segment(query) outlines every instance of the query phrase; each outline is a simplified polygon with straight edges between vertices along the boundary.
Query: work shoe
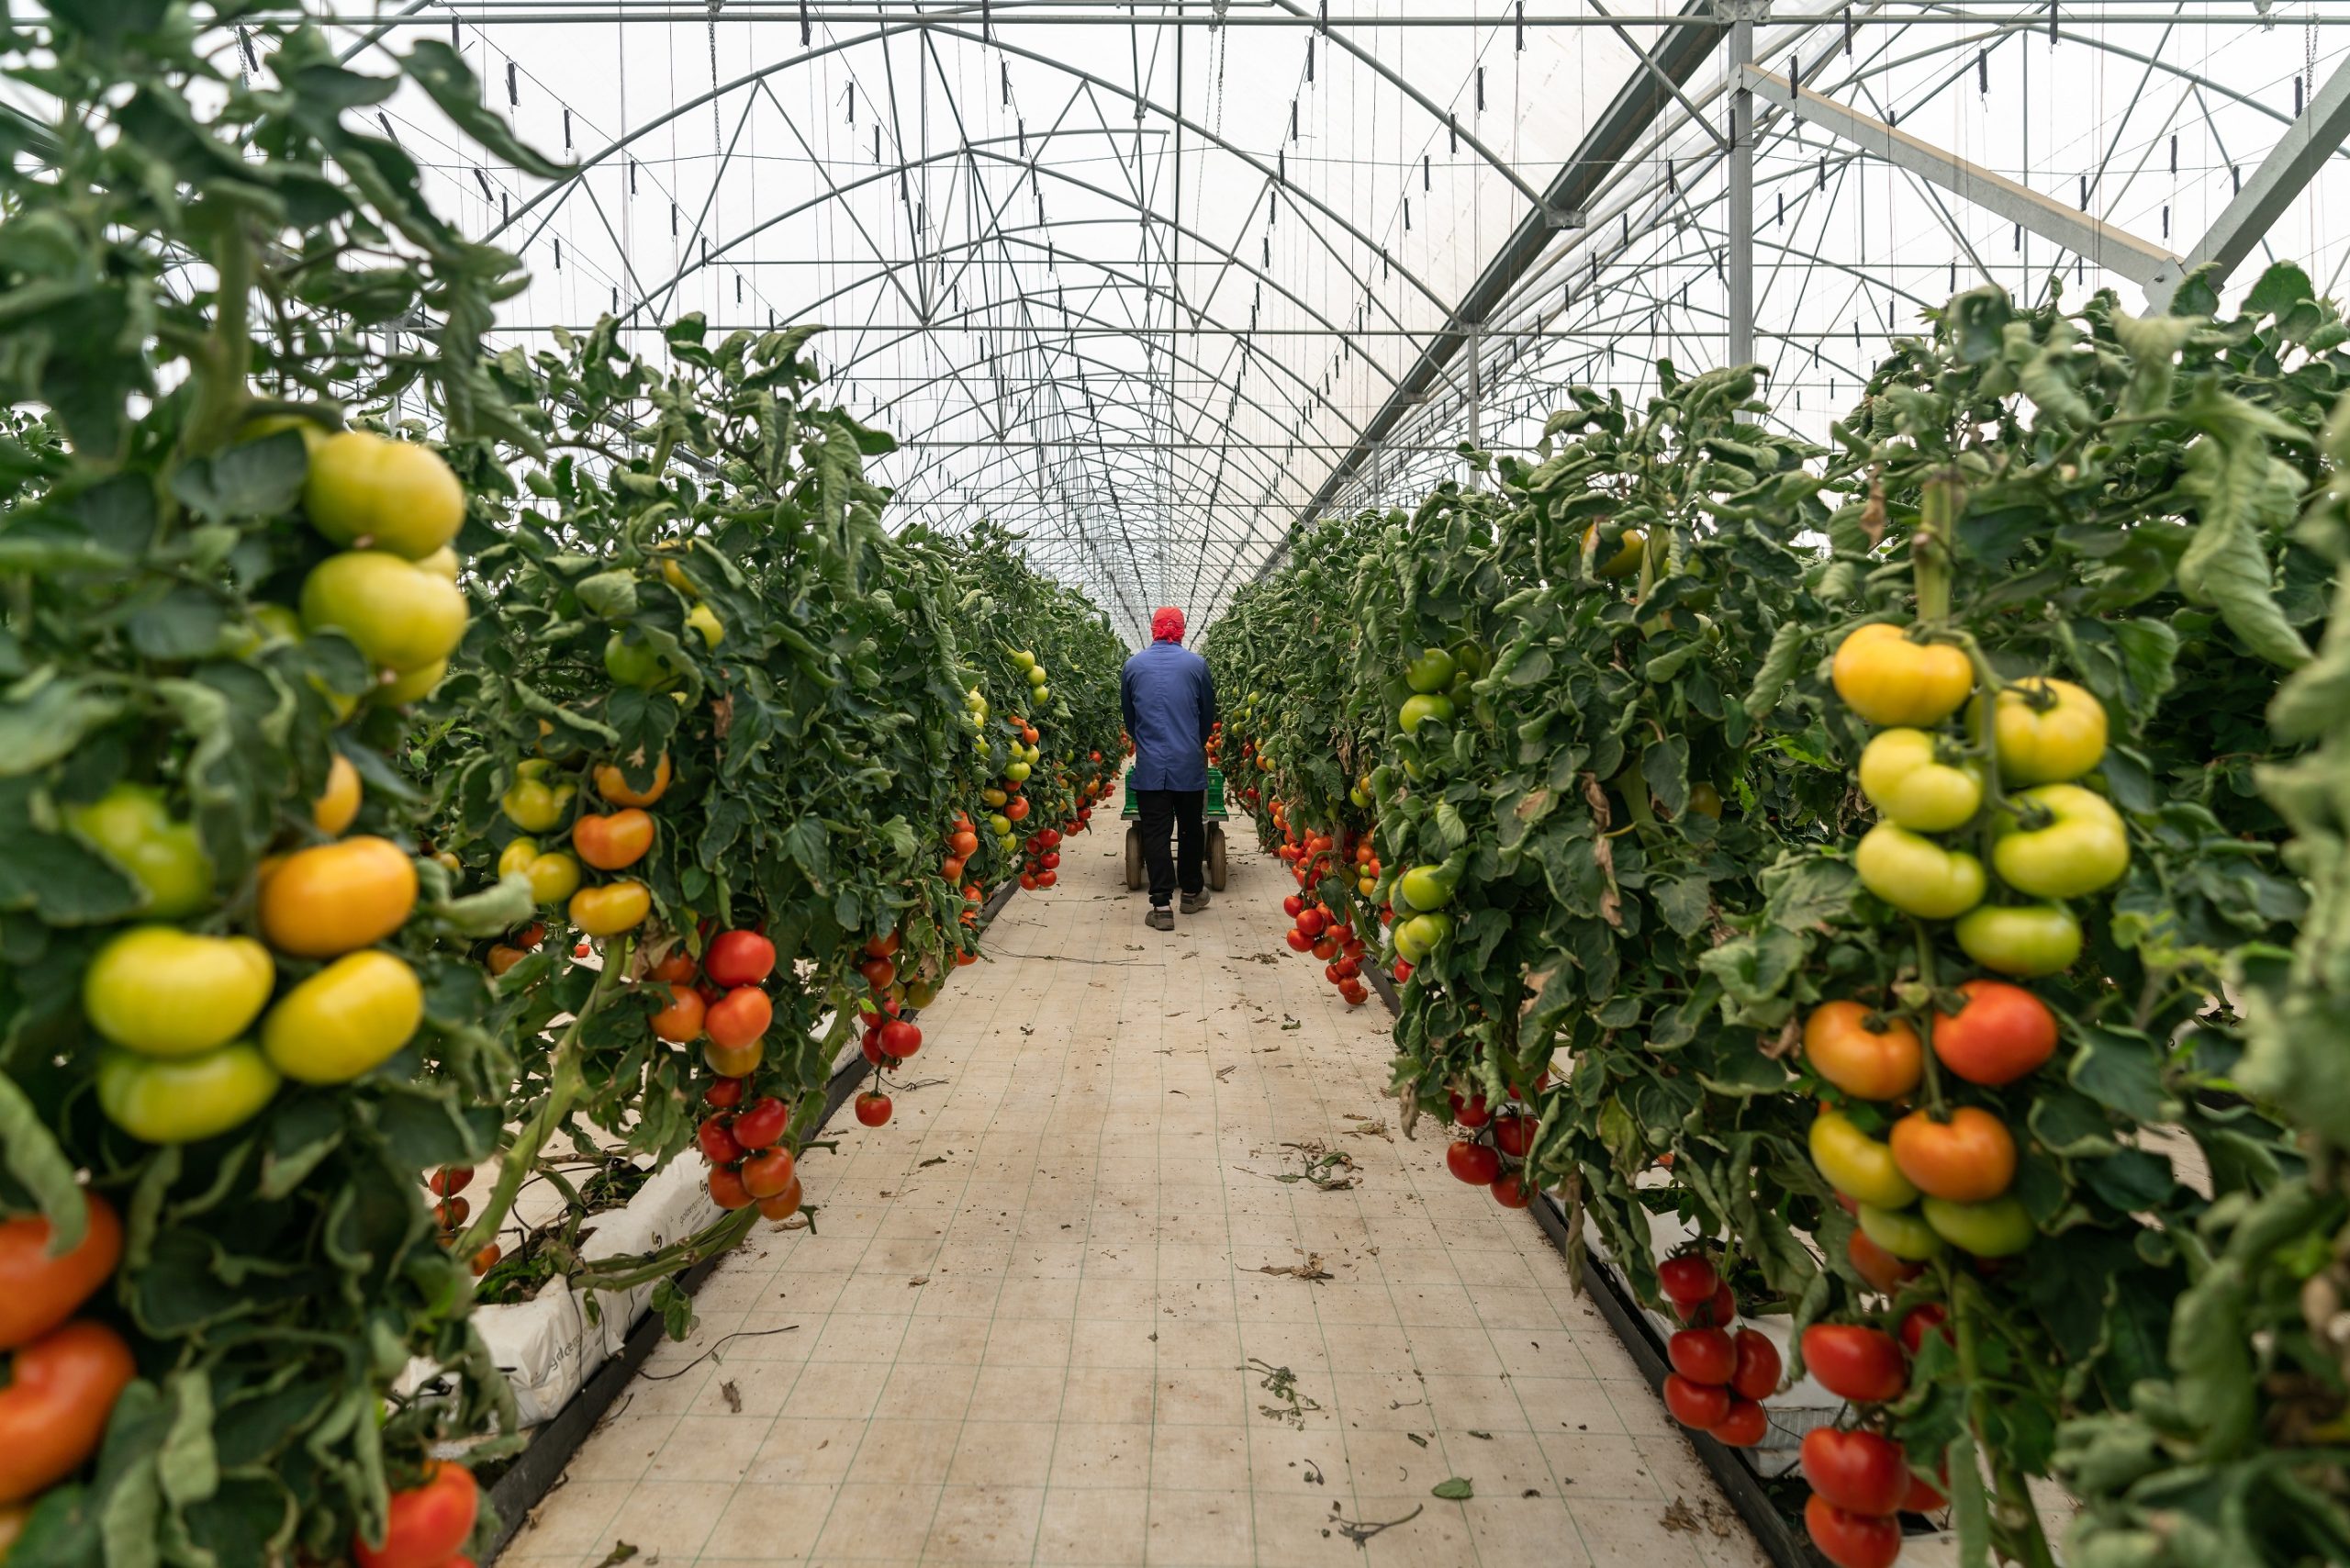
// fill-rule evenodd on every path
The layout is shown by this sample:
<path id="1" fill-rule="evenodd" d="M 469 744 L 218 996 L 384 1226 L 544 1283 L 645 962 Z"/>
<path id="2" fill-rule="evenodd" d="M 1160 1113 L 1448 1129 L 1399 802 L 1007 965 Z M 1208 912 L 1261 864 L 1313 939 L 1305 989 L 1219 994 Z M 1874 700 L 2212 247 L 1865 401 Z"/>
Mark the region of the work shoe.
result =
<path id="1" fill-rule="evenodd" d="M 1174 914 L 1167 906 L 1159 905 L 1152 908 L 1146 918 L 1146 924 L 1152 928 L 1162 931 L 1171 931 L 1174 927 Z"/>
<path id="2" fill-rule="evenodd" d="M 1203 912 L 1210 904 L 1210 892 L 1204 889 L 1196 893 L 1186 893 L 1181 896 L 1181 910 L 1185 916 Z"/>

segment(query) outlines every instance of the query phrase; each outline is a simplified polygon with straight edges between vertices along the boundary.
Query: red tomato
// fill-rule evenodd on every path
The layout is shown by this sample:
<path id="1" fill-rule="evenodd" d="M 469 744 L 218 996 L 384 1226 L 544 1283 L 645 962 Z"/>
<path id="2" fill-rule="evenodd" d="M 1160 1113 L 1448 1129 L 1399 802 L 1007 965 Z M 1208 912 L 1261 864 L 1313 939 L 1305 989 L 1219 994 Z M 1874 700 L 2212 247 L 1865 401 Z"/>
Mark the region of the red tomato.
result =
<path id="1" fill-rule="evenodd" d="M 1902 1260 L 1882 1247 L 1855 1226 L 1847 1241 L 1848 1260 L 1855 1270 L 1874 1289 L 1889 1295 L 1897 1293 L 1901 1283 L 1923 1272 L 1925 1265 L 1921 1262 Z"/>
<path id="2" fill-rule="evenodd" d="M 1704 1302 L 1713 1295 L 1721 1283 L 1718 1271 L 1709 1259 L 1701 1254 L 1690 1253 L 1668 1259 L 1658 1266 L 1659 1286 L 1669 1300 L 1679 1305 L 1689 1305 Z"/>
<path id="3" fill-rule="evenodd" d="M 789 1219 L 800 1211 L 803 1195 L 800 1180 L 796 1173 L 780 1193 L 757 1200 L 757 1206 L 763 1217 L 775 1221 Z"/>
<path id="4" fill-rule="evenodd" d="M 697 1145 L 706 1159 L 714 1166 L 730 1166 L 742 1158 L 744 1148 L 731 1129 L 731 1118 L 722 1115 L 706 1118 L 697 1128 Z"/>
<path id="5" fill-rule="evenodd" d="M 867 1060 L 878 1066 L 883 1065 L 892 1060 L 882 1048 L 879 1029 L 867 1030 L 862 1037 L 861 1044 L 862 1052 Z"/>
<path id="6" fill-rule="evenodd" d="M 739 1049 L 761 1038 L 772 1021 L 772 1002 L 767 994 L 755 986 L 744 986 L 730 990 L 722 999 L 707 1009 L 703 1025 L 711 1041 L 724 1049 Z"/>
<path id="7" fill-rule="evenodd" d="M 1782 1360 L 1774 1340 L 1751 1328 L 1740 1328 L 1734 1338 L 1735 1367 L 1730 1382 L 1734 1391 L 1744 1399 L 1759 1402 L 1776 1391 L 1783 1372 Z"/>
<path id="8" fill-rule="evenodd" d="M 672 951 L 650 969 L 650 978 L 657 981 L 676 985 L 688 985 L 696 979 L 697 966 L 692 957 L 680 947 Z"/>
<path id="9" fill-rule="evenodd" d="M 1299 930 L 1292 928 L 1285 934 L 1285 940 L 1292 950 L 1302 953 L 1310 950 L 1314 944 L 1314 939 Z"/>
<path id="10" fill-rule="evenodd" d="M 1473 1184 L 1489 1186 L 1500 1174 L 1499 1155 L 1489 1146 L 1472 1140 L 1461 1139 L 1449 1144 L 1446 1156 L 1447 1168 L 1458 1180 Z"/>
<path id="11" fill-rule="evenodd" d="M 1051 869 L 1046 869 L 1038 874 L 1036 880 L 1039 888 L 1049 888 L 1057 884 L 1058 871 Z"/>
<path id="12" fill-rule="evenodd" d="M 879 1042 L 883 1051 L 893 1058 L 903 1058 L 915 1054 L 923 1043 L 922 1032 L 916 1025 L 906 1021 L 894 1019 L 881 1026 Z"/>
<path id="13" fill-rule="evenodd" d="M 1327 934 L 1314 944 L 1311 949 L 1315 957 L 1326 960 L 1335 959 L 1339 950 L 1339 945 L 1336 938 Z"/>
<path id="14" fill-rule="evenodd" d="M 896 967 L 890 958 L 866 958 L 856 966 L 859 973 L 876 992 L 885 991 L 896 980 Z"/>
<path id="15" fill-rule="evenodd" d="M 1936 1329 L 1946 1342 L 1954 1343 L 1954 1338 L 1948 1325 L 1949 1313 L 1940 1303 L 1924 1303 L 1913 1307 L 1903 1316 L 1897 1329 L 1898 1337 L 1905 1350 L 1913 1358 L 1919 1354 L 1926 1332 Z"/>
<path id="16" fill-rule="evenodd" d="M 708 1104 L 718 1109 L 731 1109 L 740 1104 L 744 1095 L 744 1081 L 740 1078 L 717 1078 L 704 1090 L 703 1098 Z"/>
<path id="17" fill-rule="evenodd" d="M 1853 1514 L 1836 1507 L 1816 1494 L 1806 1501 L 1806 1529 L 1813 1543 L 1836 1568 L 1891 1568 L 1901 1551 L 1901 1532 L 1897 1519 L 1890 1517 L 1875 1518 Z"/>
<path id="18" fill-rule="evenodd" d="M 1935 1016 L 1930 1039 L 1936 1057 L 1956 1075 L 1974 1083 L 1998 1087 L 2029 1076 L 2050 1059 L 2058 1043 L 2056 1020 L 2052 1011 L 2029 990 L 2003 981 L 1976 979 L 1957 987 L 1965 999 L 1955 1014 Z"/>
<path id="19" fill-rule="evenodd" d="M 1498 1204 L 1506 1208 L 1524 1209 L 1531 1204 L 1532 1191 L 1526 1182 L 1522 1171 L 1513 1170 L 1501 1176 L 1490 1184 L 1489 1190 Z"/>
<path id="20" fill-rule="evenodd" d="M 1493 1120 L 1493 1114 L 1483 1093 L 1474 1094 L 1465 1099 L 1456 1091 L 1449 1093 L 1449 1103 L 1454 1121 L 1460 1126 L 1473 1129 L 1483 1127 Z"/>
<path id="21" fill-rule="evenodd" d="M 1701 1430 L 1711 1430 L 1729 1416 L 1732 1396 L 1725 1386 L 1697 1383 L 1677 1372 L 1667 1375 L 1662 1387 L 1663 1401 L 1672 1416 L 1683 1425 Z"/>
<path id="22" fill-rule="evenodd" d="M 750 1156 L 742 1164 L 740 1175 L 744 1189 L 755 1200 L 776 1196 L 783 1193 L 795 1180 L 795 1160 L 789 1149 L 770 1147 Z"/>
<path id="23" fill-rule="evenodd" d="M 1886 1401 L 1897 1397 L 1907 1385 L 1907 1370 L 1901 1348 L 1892 1337 L 1877 1329 L 1859 1325 L 1815 1324 L 1804 1330 L 1801 1345 L 1803 1359 L 1811 1375 L 1838 1397 L 1863 1403 Z"/>
<path id="24" fill-rule="evenodd" d="M 0 1222 L 0 1350 L 25 1345 L 57 1327 L 113 1273 L 122 1249 L 122 1228 L 113 1207 L 95 1193 L 84 1193 L 86 1224 L 83 1240 L 61 1258 L 47 1255 L 52 1227 L 38 1215 Z"/>
<path id="25" fill-rule="evenodd" d="M 437 1195 L 444 1196 L 454 1195 L 469 1186 L 476 1173 L 472 1166 L 450 1166 L 439 1169 L 427 1181 L 428 1189 Z"/>
<path id="26" fill-rule="evenodd" d="M 1359 980 L 1349 978 L 1341 980 L 1339 987 L 1341 996 L 1349 1006 L 1360 1006 L 1366 1002 L 1370 993 L 1366 986 Z"/>
<path id="27" fill-rule="evenodd" d="M 1296 928 L 1310 937 L 1319 937 L 1327 926 L 1329 921 L 1319 908 L 1303 908 L 1295 918 Z"/>
<path id="28" fill-rule="evenodd" d="M 72 1321 L 13 1350 L 11 1382 L 0 1390 L 0 1505 L 26 1500 L 73 1473 L 96 1450 L 118 1396 L 136 1374 L 131 1351 L 116 1330 L 94 1320 Z"/>
<path id="29" fill-rule="evenodd" d="M 1908 1488 L 1903 1498 L 1901 1506 L 1904 1511 L 1921 1513 L 1934 1512 L 1949 1506 L 1944 1487 L 1928 1482 L 1913 1473 L 1909 1476 Z M 1946 1474 L 1943 1478 L 1946 1486 Z"/>
<path id="30" fill-rule="evenodd" d="M 1283 898 L 1282 904 L 1284 913 L 1294 920 L 1305 908 L 1304 901 L 1300 896 L 1293 894 Z"/>
<path id="31" fill-rule="evenodd" d="M 1874 1432 L 1822 1427 L 1806 1433 L 1801 1448 L 1801 1468 L 1816 1494 L 1838 1508 L 1861 1515 L 1880 1516 L 1897 1513 L 1911 1479 L 1902 1446 Z"/>
<path id="32" fill-rule="evenodd" d="M 1760 1403 L 1749 1398 L 1734 1398 L 1725 1419 L 1711 1429 L 1711 1434 L 1717 1440 L 1732 1447 L 1751 1447 L 1760 1442 L 1768 1432 L 1769 1425 L 1767 1413 Z"/>
<path id="33" fill-rule="evenodd" d="M 786 1130 L 790 1112 L 785 1102 L 773 1096 L 762 1096 L 733 1116 L 730 1130 L 735 1141 L 744 1149 L 761 1149 L 774 1145 Z"/>
<path id="34" fill-rule="evenodd" d="M 868 957 L 877 958 L 893 957 L 900 949 L 901 938 L 899 933 L 893 930 L 886 933 L 868 937 L 864 944 L 864 950 Z"/>
<path id="35" fill-rule="evenodd" d="M 362 1532 L 354 1532 L 351 1552 L 359 1568 L 443 1568 L 473 1531 L 479 1506 L 478 1487 L 470 1472 L 460 1465 L 440 1461 L 431 1465 L 422 1486 L 390 1495 L 386 1537 L 379 1545 L 369 1545 Z"/>
<path id="36" fill-rule="evenodd" d="M 1408 981 L 1414 967 L 1408 962 L 1399 958 L 1394 964 L 1393 971 L 1393 978 L 1398 984 Z"/>
<path id="37" fill-rule="evenodd" d="M 1493 1130 L 1494 1142 L 1500 1152 L 1514 1158 L 1523 1159 L 1532 1148 L 1538 1125 L 1537 1119 L 1531 1116 L 1512 1114 L 1500 1117 L 1494 1121 Z"/>
<path id="38" fill-rule="evenodd" d="M 777 956 L 773 944 L 762 935 L 745 929 L 723 932 L 712 941 L 703 961 L 703 971 L 717 984 L 729 988 L 755 984 L 773 971 Z"/>
<path id="39" fill-rule="evenodd" d="M 869 1127 L 877 1127 L 888 1122 L 892 1112 L 892 1102 L 887 1094 L 873 1091 L 859 1092 L 854 1103 L 855 1114 L 861 1125 Z"/>
<path id="40" fill-rule="evenodd" d="M 1699 1326 L 1726 1327 L 1736 1318 L 1735 1298 L 1728 1284 L 1718 1285 L 1709 1301 L 1692 1305 L 1673 1304 L 1675 1315 L 1682 1322 Z"/>
<path id="41" fill-rule="evenodd" d="M 1739 1360 L 1737 1348 L 1730 1336 L 1722 1329 L 1710 1327 L 1678 1330 L 1668 1340 L 1668 1357 L 1675 1372 L 1696 1383 L 1711 1385 L 1726 1385 L 1731 1382 Z"/>
<path id="42" fill-rule="evenodd" d="M 708 1185 L 712 1199 L 722 1209 L 732 1211 L 747 1206 L 752 1200 L 739 1172 L 731 1167 L 718 1166 L 708 1171 Z"/>

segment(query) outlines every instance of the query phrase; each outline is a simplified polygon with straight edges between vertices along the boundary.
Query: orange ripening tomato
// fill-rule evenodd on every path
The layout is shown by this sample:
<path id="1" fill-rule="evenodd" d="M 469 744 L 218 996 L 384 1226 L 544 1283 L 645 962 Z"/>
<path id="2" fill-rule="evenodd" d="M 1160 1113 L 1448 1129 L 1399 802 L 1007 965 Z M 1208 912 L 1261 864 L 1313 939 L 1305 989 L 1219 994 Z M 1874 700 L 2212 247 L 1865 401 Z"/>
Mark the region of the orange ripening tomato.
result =
<path id="1" fill-rule="evenodd" d="M 642 859 L 653 845 L 655 820 L 642 809 L 629 808 L 607 816 L 584 815 L 575 823 L 572 833 L 573 846 L 579 858 L 590 867 L 606 871 L 621 869 Z"/>
<path id="2" fill-rule="evenodd" d="M 130 1349 L 114 1329 L 93 1320 L 74 1320 L 13 1351 L 12 1380 L 0 1393 L 0 1505 L 28 1499 L 73 1473 L 97 1450 L 117 1398 L 137 1372 Z"/>
<path id="3" fill-rule="evenodd" d="M 740 1050 L 760 1040 L 772 1020 L 772 1003 L 767 994 L 754 985 L 732 989 L 718 1002 L 707 1007 L 702 1023 L 713 1044 L 725 1050 Z"/>
<path id="4" fill-rule="evenodd" d="M 1806 1059 L 1817 1074 L 1847 1093 L 1865 1100 L 1895 1100 L 1915 1090 L 1922 1076 L 1922 1048 L 1916 1031 L 1905 1020 L 1879 1016 L 1858 1002 L 1841 1000 L 1819 1004 L 1804 1022 L 1803 1043 Z"/>
<path id="5" fill-rule="evenodd" d="M 644 807 L 655 803 L 666 792 L 672 779 L 670 761 L 665 751 L 657 760 L 652 783 L 643 790 L 631 789 L 621 767 L 612 764 L 598 765 L 593 775 L 597 791 L 605 801 L 626 807 Z"/>
<path id="6" fill-rule="evenodd" d="M 690 985 L 697 977 L 698 966 L 692 956 L 680 947 L 673 950 L 650 969 L 650 979 L 672 985 Z"/>
<path id="7" fill-rule="evenodd" d="M 1944 1122 L 1938 1122 L 1925 1110 L 1914 1111 L 1896 1123 L 1888 1138 L 1895 1163 L 1909 1183 L 1927 1195 L 1957 1203 L 1979 1203 L 2001 1195 L 2013 1182 L 2018 1155 L 2012 1136 L 1996 1115 L 1977 1107 L 1961 1106 Z"/>
<path id="8" fill-rule="evenodd" d="M 0 1222 L 0 1350 L 14 1350 L 56 1328 L 112 1274 L 122 1251 L 122 1230 L 112 1205 L 95 1193 L 84 1193 L 88 1224 L 82 1242 L 60 1258 L 47 1254 L 52 1227 L 37 1215 Z"/>
<path id="9" fill-rule="evenodd" d="M 669 1004 L 652 1014 L 651 1026 L 657 1038 L 673 1043 L 688 1043 L 699 1037 L 702 1032 L 706 1005 L 698 991 L 688 986 L 672 984 L 669 988 L 671 996 Z"/>
<path id="10" fill-rule="evenodd" d="M 278 952 L 304 958 L 334 958 L 374 944 L 405 924 L 419 895 L 415 865 L 407 854 L 384 837 L 364 835 L 294 852 L 263 877 L 259 896 L 259 918 L 264 940 Z"/>

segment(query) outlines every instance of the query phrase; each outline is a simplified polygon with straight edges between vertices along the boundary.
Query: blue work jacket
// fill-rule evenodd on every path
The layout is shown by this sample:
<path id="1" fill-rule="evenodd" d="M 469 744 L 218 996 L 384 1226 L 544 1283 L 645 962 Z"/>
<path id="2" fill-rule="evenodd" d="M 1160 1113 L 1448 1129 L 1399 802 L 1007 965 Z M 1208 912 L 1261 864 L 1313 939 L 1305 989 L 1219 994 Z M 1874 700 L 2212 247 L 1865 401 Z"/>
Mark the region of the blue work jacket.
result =
<path id="1" fill-rule="evenodd" d="M 1122 703 L 1125 725 L 1136 748 L 1130 781 L 1136 790 L 1204 790 L 1207 783 L 1206 739 L 1217 715 L 1214 686 L 1205 660 L 1174 642 L 1158 642 L 1128 658 L 1122 677 Z"/>

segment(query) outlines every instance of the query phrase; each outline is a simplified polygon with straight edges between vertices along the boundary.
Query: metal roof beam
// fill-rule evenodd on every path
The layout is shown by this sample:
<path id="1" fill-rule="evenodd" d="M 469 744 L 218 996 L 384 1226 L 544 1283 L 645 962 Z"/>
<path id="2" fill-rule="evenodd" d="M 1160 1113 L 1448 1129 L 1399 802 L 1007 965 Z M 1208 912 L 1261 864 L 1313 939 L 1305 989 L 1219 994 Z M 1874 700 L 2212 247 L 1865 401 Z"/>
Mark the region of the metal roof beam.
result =
<path id="1" fill-rule="evenodd" d="M 2350 135 L 2350 62 L 2337 67 L 2299 119 L 2295 120 L 2210 230 L 2182 260 L 2165 263 L 2146 284 L 2149 310 L 2166 311 L 2180 283 L 2199 269 L 2210 267 L 2210 280 L 2216 288 L 2260 241 Z"/>
<path id="2" fill-rule="evenodd" d="M 2148 288 L 2177 262 L 2168 250 L 2074 208 L 1821 95 L 1793 85 L 1788 79 L 1748 64 L 1740 69 L 1743 82 L 1763 97 L 1878 158 Z"/>

